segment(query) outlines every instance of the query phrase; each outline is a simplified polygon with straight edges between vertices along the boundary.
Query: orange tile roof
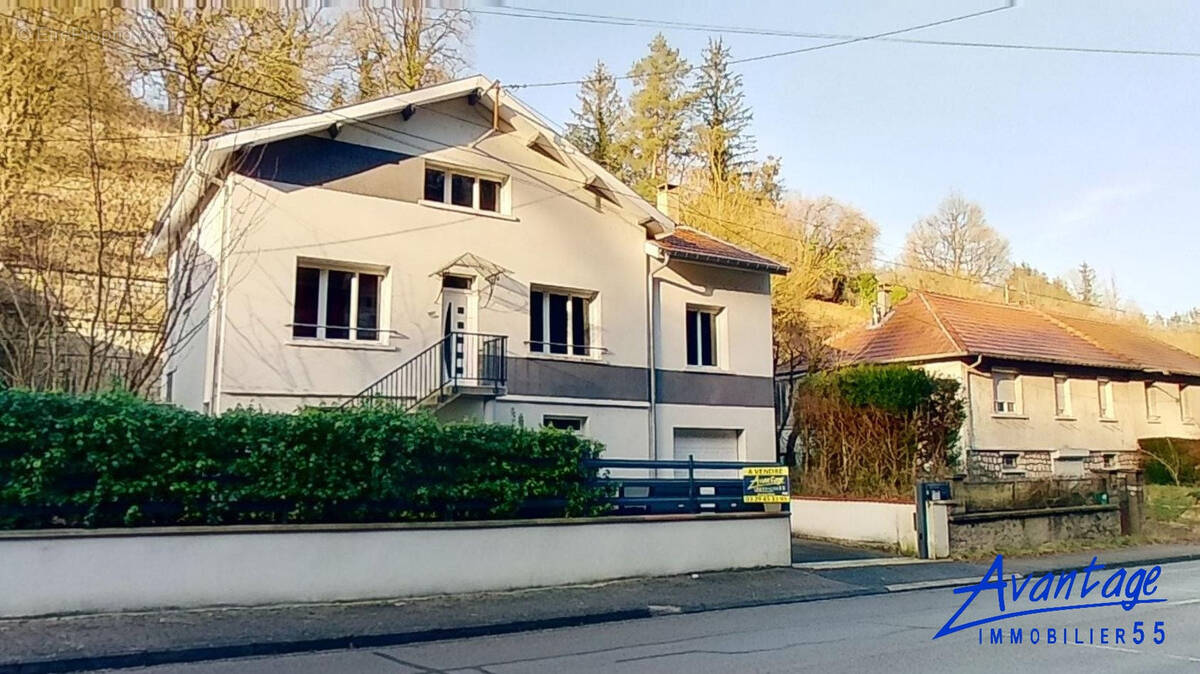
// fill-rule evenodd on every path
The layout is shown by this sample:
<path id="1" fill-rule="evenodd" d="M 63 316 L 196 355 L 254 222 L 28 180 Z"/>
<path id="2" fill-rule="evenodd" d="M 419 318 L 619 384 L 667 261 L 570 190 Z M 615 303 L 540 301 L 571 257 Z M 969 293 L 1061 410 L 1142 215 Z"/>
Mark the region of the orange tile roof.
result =
<path id="1" fill-rule="evenodd" d="M 947 357 L 988 356 L 1009 359 L 1144 371 L 1159 371 L 1200 376 L 1200 358 L 1127 328 L 1092 320 L 1071 318 L 1047 313 L 1036 309 L 954 297 L 921 291 L 915 293 L 897 305 L 883 323 L 875 327 L 864 327 L 834 339 L 830 344 L 840 352 L 846 362 L 887 362 L 932 360 Z"/>
<path id="2" fill-rule="evenodd" d="M 673 257 L 701 263 L 742 268 L 777 274 L 786 274 L 789 270 L 787 266 L 765 257 L 752 253 L 725 241 L 691 228 L 679 226 L 667 236 L 650 241 L 656 246 Z"/>

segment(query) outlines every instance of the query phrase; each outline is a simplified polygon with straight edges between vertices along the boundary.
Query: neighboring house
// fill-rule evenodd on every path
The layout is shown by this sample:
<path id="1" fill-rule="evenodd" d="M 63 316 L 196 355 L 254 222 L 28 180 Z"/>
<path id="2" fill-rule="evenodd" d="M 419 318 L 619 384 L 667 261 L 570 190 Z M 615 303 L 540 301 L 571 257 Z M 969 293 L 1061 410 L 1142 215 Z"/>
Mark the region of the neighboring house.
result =
<path id="1" fill-rule="evenodd" d="M 1200 358 L 1118 324 L 1053 314 L 1033 308 L 957 298 L 928 292 L 915 292 L 888 312 L 879 312 L 875 324 L 841 336 L 832 342 L 848 363 L 905 363 L 960 381 L 967 411 L 960 442 L 967 451 L 967 469 L 974 474 L 1040 477 L 1136 467 L 1137 439 L 1148 437 L 1200 437 Z"/>
<path id="2" fill-rule="evenodd" d="M 217 270 L 180 335 L 188 345 L 164 370 L 170 398 L 184 407 L 216 413 L 243 405 L 273 410 L 364 402 L 430 410 L 443 419 L 469 418 L 572 429 L 600 440 L 615 457 L 773 460 L 770 275 L 787 272 L 778 264 L 678 224 L 557 136 L 534 111 L 479 76 L 208 138 L 195 149 L 176 183 L 178 196 L 163 210 L 150 243 L 151 248 L 199 246 Z"/>

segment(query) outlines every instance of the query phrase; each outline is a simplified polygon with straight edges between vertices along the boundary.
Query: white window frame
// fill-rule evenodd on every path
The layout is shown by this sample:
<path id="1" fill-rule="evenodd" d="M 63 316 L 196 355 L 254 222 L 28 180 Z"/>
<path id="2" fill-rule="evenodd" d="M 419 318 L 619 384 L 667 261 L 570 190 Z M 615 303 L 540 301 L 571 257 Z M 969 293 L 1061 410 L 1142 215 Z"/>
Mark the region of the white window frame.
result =
<path id="1" fill-rule="evenodd" d="M 1000 452 L 1001 463 L 1000 468 L 1001 475 L 1018 476 L 1023 475 L 1027 472 L 1020 466 L 1021 452 L 1011 451 Z M 1006 460 L 1012 458 L 1012 466 L 1006 466 Z"/>
<path id="2" fill-rule="evenodd" d="M 535 342 L 531 333 L 529 337 L 530 353 L 538 357 L 587 359 L 596 359 L 603 351 L 598 342 L 599 333 L 598 318 L 598 292 L 578 289 L 573 289 L 535 284 L 530 284 L 530 302 L 534 292 L 542 292 L 542 341 Z M 565 353 L 553 353 L 550 338 L 550 298 L 551 294 L 567 297 L 566 310 L 566 330 L 567 340 Z M 572 343 L 576 318 L 572 300 L 578 298 L 585 302 L 587 344 L 583 346 L 585 353 L 575 354 L 576 345 Z M 542 349 L 534 350 L 534 344 L 540 344 Z"/>
<path id="3" fill-rule="evenodd" d="M 298 342 L 323 342 L 333 344 L 351 343 L 366 344 L 386 344 L 388 332 L 385 326 L 387 314 L 385 293 L 388 286 L 388 269 L 377 266 L 299 258 L 294 267 L 292 307 L 294 317 L 295 303 L 295 275 L 301 267 L 319 270 L 316 337 L 294 335 L 294 323 L 289 325 L 289 329 L 293 331 L 289 338 Z M 328 275 L 330 271 L 352 273 L 349 303 L 350 309 L 350 323 L 348 338 L 326 338 L 327 321 Z M 379 283 L 376 312 L 378 318 L 375 339 L 359 339 L 357 334 L 359 279 L 360 274 L 379 276 Z M 335 329 L 343 329 L 340 325 Z"/>
<path id="4" fill-rule="evenodd" d="M 1061 419 L 1074 419 L 1072 403 L 1071 380 L 1067 374 L 1063 373 L 1055 373 L 1053 376 L 1055 399 L 1055 417 Z M 1059 399 L 1059 382 L 1062 382 L 1062 400 Z"/>
<path id="5" fill-rule="evenodd" d="M 424 198 L 426 173 L 422 171 L 422 197 L 419 202 L 441 208 L 448 208 L 488 215 L 509 215 L 509 177 L 503 175 L 437 163 L 426 163 L 424 167 L 425 171 L 435 171 L 443 173 L 443 197 L 441 201 L 432 201 Z M 455 204 L 451 201 L 453 176 L 457 175 L 474 179 L 472 194 L 472 206 L 466 206 Z M 480 208 L 480 180 L 486 180 L 499 183 L 496 199 L 496 211 L 488 210 Z"/>
<path id="6" fill-rule="evenodd" d="M 993 416 L 1021 417 L 1023 411 L 1021 385 L 1021 375 L 1017 370 L 1009 368 L 992 368 L 993 390 Z M 1011 377 L 1013 384 L 1013 391 L 1012 410 L 1000 410 L 998 392 L 1000 379 L 996 375 Z"/>
<path id="7" fill-rule="evenodd" d="M 722 352 L 725 340 L 721 329 L 724 307 L 705 305 L 686 304 L 685 309 L 685 322 L 684 337 L 686 341 L 688 328 L 686 323 L 688 312 L 696 312 L 695 343 L 696 352 L 698 361 L 702 360 L 703 349 L 702 334 L 700 327 L 699 316 L 705 314 L 711 316 L 711 330 L 713 363 L 709 364 L 687 362 L 687 346 L 685 342 L 684 360 L 687 367 L 693 368 L 719 369 L 724 367 L 725 359 Z"/>
<path id="8" fill-rule="evenodd" d="M 1104 421 L 1113 421 L 1117 420 L 1116 411 L 1114 407 L 1114 400 L 1113 383 L 1111 379 L 1103 377 L 1097 378 L 1098 412 L 1099 418 Z"/>
<path id="9" fill-rule="evenodd" d="M 1195 385 L 1179 384 L 1179 401 L 1181 421 L 1185 424 L 1196 424 L 1197 421 L 1195 408 L 1197 392 L 1200 388 Z"/>

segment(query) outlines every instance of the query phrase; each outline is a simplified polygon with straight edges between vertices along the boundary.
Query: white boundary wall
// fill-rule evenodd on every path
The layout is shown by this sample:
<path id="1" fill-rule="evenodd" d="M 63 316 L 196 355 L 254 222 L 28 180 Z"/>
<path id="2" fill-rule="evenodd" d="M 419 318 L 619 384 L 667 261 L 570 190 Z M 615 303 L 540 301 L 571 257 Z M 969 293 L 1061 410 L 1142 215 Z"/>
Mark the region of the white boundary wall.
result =
<path id="1" fill-rule="evenodd" d="M 914 552 L 918 546 L 914 521 L 915 505 L 902 503 L 808 498 L 792 498 L 790 505 L 791 529 L 793 535 L 895 545 L 903 551 Z"/>
<path id="2" fill-rule="evenodd" d="M 726 569 L 789 565 L 788 519 L 782 514 L 746 514 L 726 515 L 622 517 L 596 519 L 434 524 L 256 526 L 47 532 L 9 532 L 0 534 L 0 617 L 157 608 L 340 601 L 499 590 L 591 582 L 628 577 L 666 575 Z"/>

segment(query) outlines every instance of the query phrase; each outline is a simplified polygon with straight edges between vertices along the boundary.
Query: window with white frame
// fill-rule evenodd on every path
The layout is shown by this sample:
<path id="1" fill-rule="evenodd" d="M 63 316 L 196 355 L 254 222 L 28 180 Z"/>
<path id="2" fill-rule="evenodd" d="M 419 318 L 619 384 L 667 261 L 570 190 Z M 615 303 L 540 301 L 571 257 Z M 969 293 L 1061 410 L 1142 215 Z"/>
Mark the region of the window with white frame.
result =
<path id="1" fill-rule="evenodd" d="M 544 415 L 543 420 L 543 426 L 564 430 L 572 431 L 578 433 L 582 433 L 586 422 L 586 417 L 576 416 L 554 415 Z"/>
<path id="2" fill-rule="evenodd" d="M 1068 418 L 1072 416 L 1070 381 L 1066 374 L 1054 374 L 1054 381 L 1055 405 L 1055 416 L 1062 418 Z"/>
<path id="3" fill-rule="evenodd" d="M 502 211 L 502 193 L 504 182 L 495 176 L 486 176 L 465 171 L 434 166 L 427 166 L 425 170 L 424 193 L 424 201 L 442 203 L 482 211 L 498 213 Z"/>
<path id="4" fill-rule="evenodd" d="M 1114 406 L 1113 387 L 1112 382 L 1106 378 L 1097 379 L 1098 387 L 1099 418 L 1107 420 L 1112 420 L 1116 418 Z"/>
<path id="5" fill-rule="evenodd" d="M 591 314 L 596 293 L 588 291 L 553 289 L 534 286 L 530 293 L 530 352 L 582 356 L 593 355 L 594 350 L 591 344 Z"/>
<path id="6" fill-rule="evenodd" d="M 1004 415 L 1015 415 L 1019 413 L 1019 376 L 1015 371 L 997 369 L 992 372 L 994 396 L 994 413 Z"/>
<path id="7" fill-rule="evenodd" d="M 299 262 L 296 272 L 292 334 L 294 338 L 380 342 L 380 314 L 383 273 L 379 271 L 363 271 L 331 264 Z"/>
<path id="8" fill-rule="evenodd" d="M 706 307 L 688 306 L 686 310 L 686 350 L 687 364 L 694 366 L 718 366 L 717 349 L 717 319 L 721 309 Z"/>
<path id="9" fill-rule="evenodd" d="M 1195 410 L 1196 402 L 1196 398 L 1200 393 L 1200 389 L 1194 385 L 1185 385 L 1181 384 L 1179 388 L 1179 400 L 1181 419 L 1184 423 L 1196 423 L 1196 414 Z"/>

